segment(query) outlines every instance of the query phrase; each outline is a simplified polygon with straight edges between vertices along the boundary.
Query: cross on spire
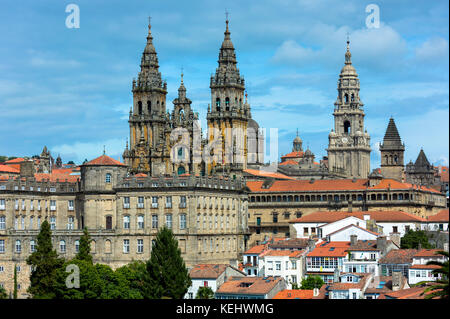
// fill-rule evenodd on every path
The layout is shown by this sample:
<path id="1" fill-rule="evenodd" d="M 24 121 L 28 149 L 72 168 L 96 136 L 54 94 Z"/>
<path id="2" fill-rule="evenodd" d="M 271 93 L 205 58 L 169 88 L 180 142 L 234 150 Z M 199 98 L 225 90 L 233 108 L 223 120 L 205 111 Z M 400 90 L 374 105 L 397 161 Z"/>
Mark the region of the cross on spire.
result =
<path id="1" fill-rule="evenodd" d="M 225 9 L 226 21 L 228 21 L 229 12 L 226 10 Z"/>

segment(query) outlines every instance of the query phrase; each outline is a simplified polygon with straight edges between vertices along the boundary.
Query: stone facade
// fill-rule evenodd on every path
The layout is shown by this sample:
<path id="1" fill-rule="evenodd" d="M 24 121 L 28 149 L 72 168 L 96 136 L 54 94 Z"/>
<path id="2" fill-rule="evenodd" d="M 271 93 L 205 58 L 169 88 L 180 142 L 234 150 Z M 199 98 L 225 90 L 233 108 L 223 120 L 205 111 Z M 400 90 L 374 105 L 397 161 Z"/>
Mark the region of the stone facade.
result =
<path id="1" fill-rule="evenodd" d="M 393 118 L 391 118 L 388 125 L 382 144 L 380 144 L 381 160 L 381 174 L 386 178 L 391 178 L 400 181 L 404 181 L 404 156 L 405 146 L 402 142 Z"/>

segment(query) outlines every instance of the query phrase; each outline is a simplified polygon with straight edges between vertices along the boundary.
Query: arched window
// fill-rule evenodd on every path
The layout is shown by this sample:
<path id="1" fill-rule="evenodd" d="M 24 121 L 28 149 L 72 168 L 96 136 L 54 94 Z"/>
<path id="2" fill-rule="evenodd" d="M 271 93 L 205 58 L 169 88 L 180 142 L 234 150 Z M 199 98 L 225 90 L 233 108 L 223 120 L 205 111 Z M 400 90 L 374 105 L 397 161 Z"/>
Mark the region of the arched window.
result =
<path id="1" fill-rule="evenodd" d="M 184 173 L 186 172 L 184 167 L 183 166 L 179 166 L 177 171 L 178 175 L 186 174 Z"/>
<path id="2" fill-rule="evenodd" d="M 105 242 L 105 253 L 110 253 L 112 252 L 111 247 L 111 242 L 108 238 Z"/>
<path id="3" fill-rule="evenodd" d="M 147 101 L 147 108 L 148 114 L 151 114 L 151 101 Z"/>
<path id="4" fill-rule="evenodd" d="M 394 163 L 397 164 L 398 163 L 398 159 L 397 155 L 394 155 Z"/>
<path id="5" fill-rule="evenodd" d="M 220 98 L 216 98 L 216 110 L 219 111 L 220 111 Z"/>
<path id="6" fill-rule="evenodd" d="M 181 109 L 179 111 L 179 119 L 181 122 L 184 117 L 184 111 L 185 110 Z"/>
<path id="7" fill-rule="evenodd" d="M 183 147 L 179 147 L 178 150 L 177 155 L 178 153 L 178 159 L 182 159 L 183 157 Z"/>
<path id="8" fill-rule="evenodd" d="M 349 102 L 349 98 L 347 93 L 344 95 L 345 103 L 348 103 Z"/>
<path id="9" fill-rule="evenodd" d="M 351 102 L 354 102 L 355 100 L 355 96 L 352 92 L 351 97 Z"/>
<path id="10" fill-rule="evenodd" d="M 106 173 L 105 180 L 106 183 L 111 183 L 111 174 L 110 173 Z"/>
<path id="11" fill-rule="evenodd" d="M 15 247 L 15 251 L 16 253 L 20 253 L 21 251 L 21 242 L 20 240 L 16 240 Z"/>
<path id="12" fill-rule="evenodd" d="M 67 252 L 66 251 L 66 242 L 64 240 L 60 240 L 60 245 L 59 243 L 60 248 L 60 252 L 63 253 Z"/>
<path id="13" fill-rule="evenodd" d="M 351 126 L 349 121 L 345 121 L 344 124 L 344 133 L 349 134 L 351 133 Z"/>
<path id="14" fill-rule="evenodd" d="M 105 227 L 106 226 L 105 228 L 109 230 L 112 229 L 112 216 L 106 216 L 106 223 Z"/>
<path id="15" fill-rule="evenodd" d="M 229 97 L 226 97 L 225 101 L 226 111 L 229 111 L 229 105 L 230 101 Z"/>
<path id="16" fill-rule="evenodd" d="M 142 103 L 140 100 L 138 103 L 138 114 L 141 115 L 142 113 Z"/>

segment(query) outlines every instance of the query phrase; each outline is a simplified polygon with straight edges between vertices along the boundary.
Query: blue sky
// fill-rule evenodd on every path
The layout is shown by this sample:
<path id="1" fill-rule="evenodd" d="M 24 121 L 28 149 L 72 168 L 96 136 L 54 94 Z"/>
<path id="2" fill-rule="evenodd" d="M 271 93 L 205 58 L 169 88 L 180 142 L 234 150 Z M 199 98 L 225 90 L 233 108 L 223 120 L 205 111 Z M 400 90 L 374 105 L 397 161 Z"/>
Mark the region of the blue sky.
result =
<path id="1" fill-rule="evenodd" d="M 131 83 L 139 71 L 140 58 L 146 42 L 148 16 L 152 16 L 152 30 L 162 75 L 168 84 L 167 104 L 170 110 L 178 88 L 182 66 L 187 94 L 200 116 L 204 133 L 206 129 L 206 110 L 210 100 L 209 77 L 215 71 L 225 25 L 225 9 L 229 12 L 231 37 L 237 52 L 238 67 L 245 80 L 253 117 L 263 128 L 279 128 L 279 154 L 290 152 L 297 128 L 306 148 L 307 144 L 319 159 L 326 154 L 329 133 L 334 124 L 332 114 L 337 94 L 337 79 L 344 62 L 347 31 L 350 37 L 353 64 L 358 72 L 361 84 L 360 94 L 366 112 L 365 125 L 372 139 L 371 168 L 379 167 L 378 143 L 382 141 L 390 116 L 394 117 L 402 139 L 406 146 L 405 163 L 415 160 L 422 146 L 431 163 L 448 165 L 449 157 L 449 29 L 448 0 L 420 1 L 265 0 L 229 1 L 201 0 L 181 1 L 167 0 L 89 1 L 85 0 L 59 1 L 54 0 L 22 1 L 3 0 L 0 5 L 0 124 L 0 155 L 15 156 L 30 156 L 40 153 L 45 144 L 55 157 L 60 153 L 64 162 L 72 160 L 78 163 L 102 154 L 104 144 L 108 154 L 117 159 L 122 153 L 129 133 L 128 112 L 132 103 Z M 72 3 L 80 7 L 80 29 L 66 28 L 66 6 Z M 380 9 L 380 28 L 367 28 L 365 7 L 375 3 Z"/>

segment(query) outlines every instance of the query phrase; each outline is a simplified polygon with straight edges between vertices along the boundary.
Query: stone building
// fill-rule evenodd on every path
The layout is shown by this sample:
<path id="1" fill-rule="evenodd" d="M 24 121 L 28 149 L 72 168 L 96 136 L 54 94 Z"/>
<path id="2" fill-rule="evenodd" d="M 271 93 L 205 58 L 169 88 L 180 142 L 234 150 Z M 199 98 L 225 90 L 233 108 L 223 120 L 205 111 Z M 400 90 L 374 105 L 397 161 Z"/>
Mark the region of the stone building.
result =
<path id="1" fill-rule="evenodd" d="M 436 185 L 440 185 L 441 183 L 437 168 L 434 167 L 428 160 L 422 148 L 415 162 L 413 164 L 411 161 L 406 165 L 405 174 L 405 180 L 409 183 L 431 187 Z"/>
<path id="2" fill-rule="evenodd" d="M 26 297 L 26 289 L 29 282 L 30 269 L 25 260 L 35 248 L 40 226 L 45 219 L 51 224 L 54 247 L 61 256 L 70 259 L 76 255 L 83 226 L 87 227 L 93 240 L 91 246 L 94 262 L 104 263 L 116 268 L 135 260 L 146 260 L 150 258 L 152 243 L 159 229 L 164 225 L 172 229 L 178 241 L 182 256 L 188 267 L 201 263 L 227 263 L 236 264 L 247 247 L 248 232 L 247 223 L 247 194 L 242 180 L 213 177 L 188 176 L 154 177 L 145 174 L 129 175 L 127 166 L 107 156 L 103 155 L 81 166 L 81 176 L 67 176 L 65 180 L 55 179 L 51 173 L 48 179 L 35 178 L 41 174 L 26 178 L 21 177 L 0 180 L 0 283 L 10 292 L 13 288 L 12 275 L 15 267 L 19 267 L 20 297 Z"/>
<path id="3" fill-rule="evenodd" d="M 420 217 L 432 216 L 445 208 L 447 203 L 445 195 L 433 189 L 396 181 L 392 179 L 385 179 L 380 175 L 370 174 L 368 179 L 290 180 L 282 180 L 268 179 L 264 181 L 247 181 L 246 185 L 249 189 L 248 224 L 251 235 L 249 242 L 250 246 L 263 242 L 269 238 L 290 236 L 289 225 L 290 220 L 318 211 L 387 211 L 398 210 L 410 213 Z"/>
<path id="4" fill-rule="evenodd" d="M 333 113 L 334 119 L 334 127 L 329 135 L 328 156 L 328 166 L 331 173 L 342 175 L 348 178 L 367 178 L 370 171 L 370 137 L 364 127 L 364 115 L 363 104 L 359 96 L 360 84 L 357 73 L 351 62 L 351 54 L 349 48 L 349 41 L 347 41 L 347 50 L 345 54 L 345 64 L 341 71 L 338 82 L 338 95 Z"/>

